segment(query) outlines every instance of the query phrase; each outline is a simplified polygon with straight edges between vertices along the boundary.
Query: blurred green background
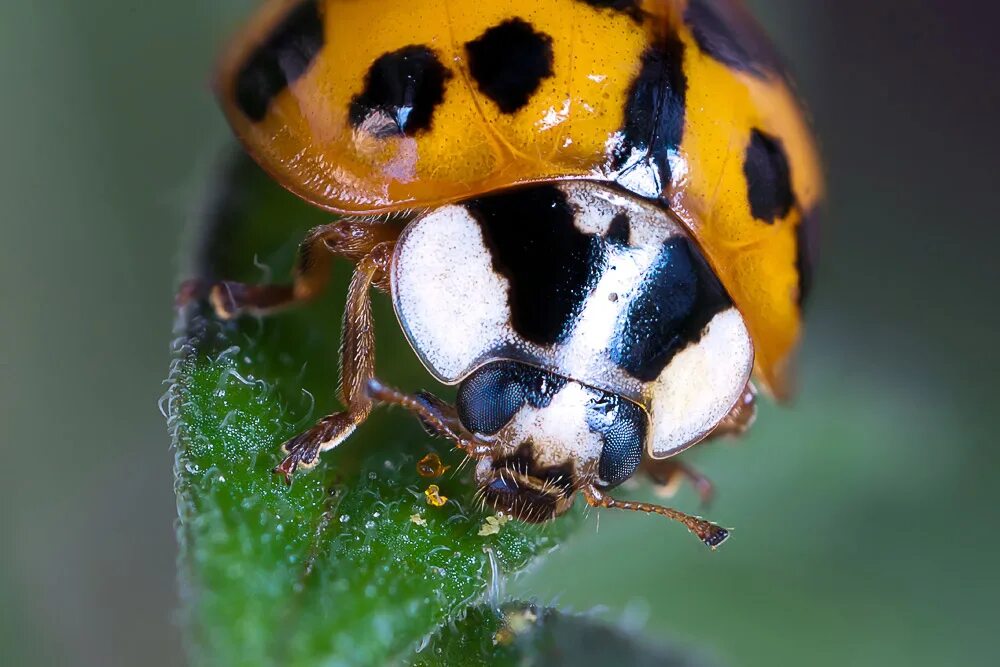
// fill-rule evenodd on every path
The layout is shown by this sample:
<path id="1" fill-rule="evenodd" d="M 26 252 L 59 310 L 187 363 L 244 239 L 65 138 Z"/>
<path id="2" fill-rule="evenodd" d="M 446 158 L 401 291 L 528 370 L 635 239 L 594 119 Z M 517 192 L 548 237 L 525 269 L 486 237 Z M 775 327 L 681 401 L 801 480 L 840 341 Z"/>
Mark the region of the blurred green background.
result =
<path id="1" fill-rule="evenodd" d="M 823 144 L 831 184 L 823 251 L 801 368 L 801 396 L 792 410 L 766 406 L 751 437 L 694 451 L 692 458 L 720 487 L 710 516 L 738 530 L 723 550 L 711 555 L 683 533 L 656 520 L 608 512 L 508 591 L 622 620 L 660 639 L 696 648 L 728 665 L 995 665 L 994 631 L 999 621 L 998 449 L 994 443 L 998 319 L 992 296 L 1000 275 L 994 253 L 1000 234 L 995 203 L 1000 110 L 998 8 L 969 1 L 759 0 L 752 4 L 793 67 Z M 209 178 L 229 135 L 206 85 L 218 46 L 255 3 L 251 0 L 177 0 L 169 3 L 55 2 L 1 4 L 0 15 L 3 240 L 0 244 L 0 422 L 4 460 L 0 507 L 0 659 L 3 664 L 178 665 L 184 661 L 175 616 L 172 455 L 157 404 L 169 359 L 173 295 Z M 694 495 L 685 490 L 676 503 L 693 509 Z"/>

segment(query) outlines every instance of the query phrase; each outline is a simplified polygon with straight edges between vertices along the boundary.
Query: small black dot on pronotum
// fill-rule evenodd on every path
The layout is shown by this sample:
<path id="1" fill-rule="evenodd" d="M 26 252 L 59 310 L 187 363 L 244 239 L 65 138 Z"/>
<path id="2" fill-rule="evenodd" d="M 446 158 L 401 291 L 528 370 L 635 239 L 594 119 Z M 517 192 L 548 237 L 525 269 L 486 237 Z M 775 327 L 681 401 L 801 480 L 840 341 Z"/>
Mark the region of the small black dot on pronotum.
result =
<path id="1" fill-rule="evenodd" d="M 746 152 L 744 164 L 744 174 L 747 182 L 750 211 L 754 218 L 768 223 L 772 223 L 787 216 L 795 202 L 788 158 L 781 140 L 754 128 Z"/>
<path id="2" fill-rule="evenodd" d="M 349 119 L 353 127 L 364 128 L 373 135 L 383 138 L 390 136 L 412 136 L 431 127 L 434 111 L 444 98 L 446 81 L 451 78 L 451 72 L 443 65 L 434 51 L 425 45 L 411 45 L 378 57 L 368 69 L 363 91 L 352 99 L 349 109 Z"/>
<path id="3" fill-rule="evenodd" d="M 254 122 L 263 120 L 274 98 L 307 71 L 324 44 L 324 31 L 317 0 L 309 0 L 298 5 L 285 16 L 248 56 L 243 65 L 236 74 L 233 93 L 236 105 L 244 115 Z"/>
<path id="4" fill-rule="evenodd" d="M 470 74 L 480 91 L 493 101 L 505 113 L 513 113 L 525 106 L 540 86 L 542 81 L 553 74 L 553 54 L 551 37 L 534 29 L 531 24 L 520 18 L 513 18 L 490 28 L 477 38 L 465 44 Z"/>

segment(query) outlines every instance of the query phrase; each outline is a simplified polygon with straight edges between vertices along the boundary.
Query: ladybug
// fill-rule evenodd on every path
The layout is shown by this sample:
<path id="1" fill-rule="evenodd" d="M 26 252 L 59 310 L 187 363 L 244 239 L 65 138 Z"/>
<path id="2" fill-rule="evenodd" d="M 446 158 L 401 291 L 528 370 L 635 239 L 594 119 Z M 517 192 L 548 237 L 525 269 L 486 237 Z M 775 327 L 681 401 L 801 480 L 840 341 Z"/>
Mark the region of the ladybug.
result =
<path id="1" fill-rule="evenodd" d="M 412 410 L 431 433 L 450 439 L 476 462 L 475 477 L 483 498 L 498 510 L 530 522 L 544 522 L 567 511 L 579 491 L 591 506 L 654 512 L 681 522 L 714 549 L 729 533 L 709 521 L 658 505 L 617 500 L 608 492 L 641 471 L 667 488 L 686 475 L 708 496 L 709 482 L 672 457 L 706 438 L 745 432 L 754 419 L 756 382 L 773 396 L 789 395 L 789 363 L 801 333 L 801 306 L 809 288 L 823 182 L 813 137 L 780 60 L 746 8 L 736 0 L 481 0 L 470 5 L 439 1 L 271 0 L 256 14 L 222 59 L 215 86 L 228 120 L 250 154 L 286 189 L 340 217 L 312 231 L 301 245 L 292 285 L 214 284 L 209 294 L 219 317 L 266 313 L 314 297 L 328 280 L 330 259 L 340 256 L 356 264 L 344 313 L 340 395 L 345 407 L 284 444 L 285 459 L 275 469 L 288 478 L 346 439 L 380 403 Z M 455 406 L 426 393 L 406 394 L 376 379 L 370 293 L 373 287 L 389 293 L 400 325 L 417 356 L 438 382 L 458 386 Z"/>

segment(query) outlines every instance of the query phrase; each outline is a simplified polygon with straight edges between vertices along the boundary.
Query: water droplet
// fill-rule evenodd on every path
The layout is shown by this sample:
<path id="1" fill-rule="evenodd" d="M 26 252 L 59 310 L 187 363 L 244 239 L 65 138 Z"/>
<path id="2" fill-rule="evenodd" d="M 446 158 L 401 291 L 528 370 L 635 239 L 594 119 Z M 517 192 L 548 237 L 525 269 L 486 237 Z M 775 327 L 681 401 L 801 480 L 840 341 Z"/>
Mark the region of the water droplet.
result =
<path id="1" fill-rule="evenodd" d="M 346 523 L 350 520 L 350 516 L 346 514 L 339 516 L 339 521 L 342 523 Z"/>

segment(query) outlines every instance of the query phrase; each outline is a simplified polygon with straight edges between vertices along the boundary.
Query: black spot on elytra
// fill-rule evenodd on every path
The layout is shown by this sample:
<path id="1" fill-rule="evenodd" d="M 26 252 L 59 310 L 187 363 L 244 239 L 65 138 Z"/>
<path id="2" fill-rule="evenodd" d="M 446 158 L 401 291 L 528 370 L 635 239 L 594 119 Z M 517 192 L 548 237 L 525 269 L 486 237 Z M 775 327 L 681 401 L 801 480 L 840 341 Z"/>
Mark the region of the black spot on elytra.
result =
<path id="1" fill-rule="evenodd" d="M 758 77 L 774 74 L 784 77 L 784 70 L 780 58 L 750 12 L 741 3 L 716 0 L 691 0 L 685 12 L 685 21 L 691 29 L 699 48 L 707 55 L 733 69 L 746 72 Z"/>
<path id="2" fill-rule="evenodd" d="M 565 379 L 538 368 L 511 361 L 499 361 L 479 368 L 460 384 L 455 405 L 461 422 L 470 432 L 492 436 L 505 426 L 526 403 L 535 408 L 546 407 L 566 383 Z"/>
<path id="3" fill-rule="evenodd" d="M 628 215 L 622 212 L 615 215 L 611 221 L 607 230 L 604 235 L 604 238 L 607 242 L 618 245 L 628 245 L 629 243 L 631 230 Z"/>
<path id="4" fill-rule="evenodd" d="M 640 381 L 651 382 L 659 376 L 675 354 L 700 340 L 706 326 L 716 314 L 730 307 L 732 302 L 712 270 L 689 240 L 683 237 L 674 237 L 666 241 L 655 264 L 641 288 L 641 292 L 621 315 L 616 327 L 618 334 L 611 347 L 611 359 L 621 368 Z"/>
<path id="5" fill-rule="evenodd" d="M 687 85 L 687 79 L 683 69 L 684 45 L 674 34 L 663 42 L 650 48 L 643 54 L 640 70 L 630 89 L 625 110 L 625 122 L 622 132 L 622 139 L 613 156 L 612 165 L 624 173 L 644 162 L 651 162 L 659 174 L 661 190 L 671 182 L 670 156 L 677 151 L 683 139 Z M 636 149 L 643 154 L 638 162 L 634 157 Z"/>
<path id="6" fill-rule="evenodd" d="M 601 392 L 601 398 L 588 403 L 587 416 L 588 428 L 602 437 L 603 445 L 598 467 L 598 473 L 603 486 L 610 487 L 620 484 L 632 476 L 640 464 L 645 443 L 647 427 L 647 420 L 644 411 L 633 403 L 616 395 Z"/>
<path id="7" fill-rule="evenodd" d="M 486 30 L 481 36 L 465 45 L 468 58 L 469 70 L 480 91 L 496 103 L 503 113 L 513 113 L 524 106 L 539 87 L 543 79 L 553 75 L 552 38 L 542 32 L 536 32 L 530 24 L 519 18 L 513 18 Z"/>
<path id="8" fill-rule="evenodd" d="M 550 184 L 519 189 L 469 201 L 465 205 L 480 225 L 487 246 L 491 252 L 494 269 L 508 280 L 512 325 L 516 332 L 527 341 L 543 345 L 555 344 L 565 339 L 604 268 L 604 245 L 598 237 L 582 233 L 574 224 L 574 213 L 562 191 Z"/>
<path id="9" fill-rule="evenodd" d="M 451 72 L 442 64 L 433 50 L 423 45 L 410 45 L 396 51 L 382 55 L 373 62 L 366 75 L 364 91 L 352 99 L 349 109 L 349 119 L 352 126 L 364 128 L 377 137 L 410 136 L 430 128 L 434 110 L 443 100 L 446 81 L 451 77 Z"/>
<path id="10" fill-rule="evenodd" d="M 236 75 L 234 95 L 236 105 L 251 121 L 258 122 L 264 119 L 273 99 L 307 71 L 324 44 L 324 31 L 317 0 L 310 0 L 297 5 L 251 53 Z"/>
<path id="11" fill-rule="evenodd" d="M 639 4 L 638 0 L 579 0 L 586 4 L 599 9 L 609 10 L 625 14 L 637 22 L 641 22 L 643 18 L 643 13 Z"/>
<path id="12" fill-rule="evenodd" d="M 744 174 L 747 181 L 750 209 L 754 218 L 772 224 L 777 220 L 787 216 L 795 202 L 791 181 L 790 168 L 786 152 L 780 139 L 771 136 L 757 129 L 753 129 L 746 153 L 744 164 Z"/>
<path id="13" fill-rule="evenodd" d="M 819 205 L 806 212 L 796 228 L 796 268 L 799 278 L 798 305 L 804 307 L 812 291 L 814 271 L 819 254 L 819 234 L 820 214 Z"/>

